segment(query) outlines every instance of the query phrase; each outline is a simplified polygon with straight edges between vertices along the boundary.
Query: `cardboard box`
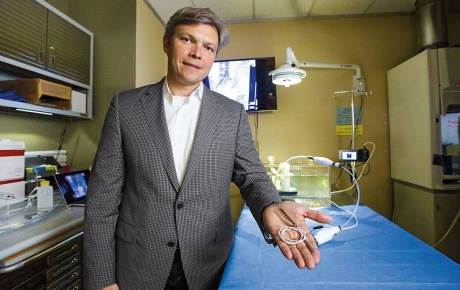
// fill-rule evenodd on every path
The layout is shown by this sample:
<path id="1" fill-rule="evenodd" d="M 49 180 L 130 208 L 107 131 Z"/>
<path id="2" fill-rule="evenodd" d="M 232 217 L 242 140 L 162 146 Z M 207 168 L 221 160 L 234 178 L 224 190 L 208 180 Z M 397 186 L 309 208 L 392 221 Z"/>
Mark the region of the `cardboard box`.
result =
<path id="1" fill-rule="evenodd" d="M 22 96 L 28 100 L 28 102 L 32 104 L 69 110 L 71 107 L 71 87 L 66 86 L 37 78 L 32 79 L 23 79 L 0 81 L 0 86 L 5 90 L 12 90 L 16 92 L 16 94 Z"/>

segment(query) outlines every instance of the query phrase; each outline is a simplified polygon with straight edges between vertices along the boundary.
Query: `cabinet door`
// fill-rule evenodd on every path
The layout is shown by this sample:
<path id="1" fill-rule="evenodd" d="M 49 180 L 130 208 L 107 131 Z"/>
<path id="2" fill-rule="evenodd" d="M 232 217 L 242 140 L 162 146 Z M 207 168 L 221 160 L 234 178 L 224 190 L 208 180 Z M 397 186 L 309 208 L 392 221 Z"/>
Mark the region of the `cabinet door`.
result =
<path id="1" fill-rule="evenodd" d="M 90 66 L 91 36 L 84 32 L 52 11 L 48 11 L 48 59 L 47 68 L 50 72 L 61 75 L 84 84 L 90 84 Z"/>
<path id="2" fill-rule="evenodd" d="M 0 6 L 1 10 L 0 17 L 0 56 L 1 56 L 36 67 L 41 68 L 45 68 L 46 46 L 47 10 L 45 7 L 33 0 L 0 0 Z"/>

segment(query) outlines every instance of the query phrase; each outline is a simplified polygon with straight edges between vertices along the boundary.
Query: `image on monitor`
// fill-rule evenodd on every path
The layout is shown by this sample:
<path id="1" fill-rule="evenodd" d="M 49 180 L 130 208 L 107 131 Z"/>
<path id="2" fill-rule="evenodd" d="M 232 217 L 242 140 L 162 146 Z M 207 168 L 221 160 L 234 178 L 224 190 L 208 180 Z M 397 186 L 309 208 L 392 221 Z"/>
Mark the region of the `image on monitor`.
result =
<path id="1" fill-rule="evenodd" d="M 219 60 L 214 63 L 207 78 L 203 81 L 210 89 L 223 95 L 244 105 L 247 112 L 256 111 L 272 111 L 277 109 L 276 88 L 268 74 L 271 70 L 275 69 L 275 60 L 273 56 L 266 58 L 239 59 L 227 60 Z"/>

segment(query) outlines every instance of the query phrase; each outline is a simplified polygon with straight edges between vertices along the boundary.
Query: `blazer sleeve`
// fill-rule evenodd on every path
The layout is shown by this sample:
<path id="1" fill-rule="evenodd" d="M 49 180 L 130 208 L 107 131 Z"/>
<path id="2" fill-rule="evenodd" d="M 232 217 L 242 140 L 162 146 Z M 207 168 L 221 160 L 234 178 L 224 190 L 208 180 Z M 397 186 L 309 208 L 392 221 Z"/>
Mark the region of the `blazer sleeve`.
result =
<path id="1" fill-rule="evenodd" d="M 248 206 L 258 225 L 265 239 L 269 243 L 273 243 L 274 239 L 267 232 L 263 225 L 262 216 L 262 212 L 268 205 L 281 202 L 279 194 L 269 177 L 261 161 L 258 153 L 255 148 L 248 120 L 247 114 L 243 106 L 240 106 L 240 118 L 236 148 L 233 175 L 232 180 L 239 188 L 242 196 Z"/>
<path id="2" fill-rule="evenodd" d="M 99 144 L 93 166 L 89 184 L 87 200 L 85 208 L 84 229 L 84 273 L 86 289 L 100 289 L 110 285 L 116 283 L 115 254 L 115 232 L 119 213 L 118 208 L 121 201 L 122 189 L 124 182 L 124 158 L 121 132 L 118 115 L 118 93 L 112 101 L 105 120 Z"/>

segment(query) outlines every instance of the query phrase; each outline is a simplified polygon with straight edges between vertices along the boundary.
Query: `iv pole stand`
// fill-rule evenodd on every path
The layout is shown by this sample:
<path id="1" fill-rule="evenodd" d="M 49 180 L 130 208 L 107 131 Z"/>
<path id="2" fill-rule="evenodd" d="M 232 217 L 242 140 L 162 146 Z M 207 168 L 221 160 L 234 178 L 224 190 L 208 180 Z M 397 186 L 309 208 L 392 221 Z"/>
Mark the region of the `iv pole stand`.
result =
<path id="1" fill-rule="evenodd" d="M 365 96 L 372 95 L 372 91 L 367 91 L 361 90 L 361 91 L 357 88 L 362 87 L 360 88 L 364 87 L 364 82 L 363 84 L 362 79 L 357 79 L 355 78 L 356 74 L 354 76 L 354 88 L 350 91 L 342 91 L 334 92 L 333 96 L 334 98 L 338 98 L 340 94 L 347 94 L 351 96 L 351 124 L 352 130 L 351 137 L 352 135 L 351 142 L 351 150 L 355 150 L 355 137 L 356 133 L 355 131 L 356 123 L 355 119 L 354 102 L 354 97 L 357 95 L 362 95 L 360 96 L 367 95 Z M 353 175 L 354 177 L 356 173 L 356 162 L 352 160 L 351 165 L 351 171 Z"/>

